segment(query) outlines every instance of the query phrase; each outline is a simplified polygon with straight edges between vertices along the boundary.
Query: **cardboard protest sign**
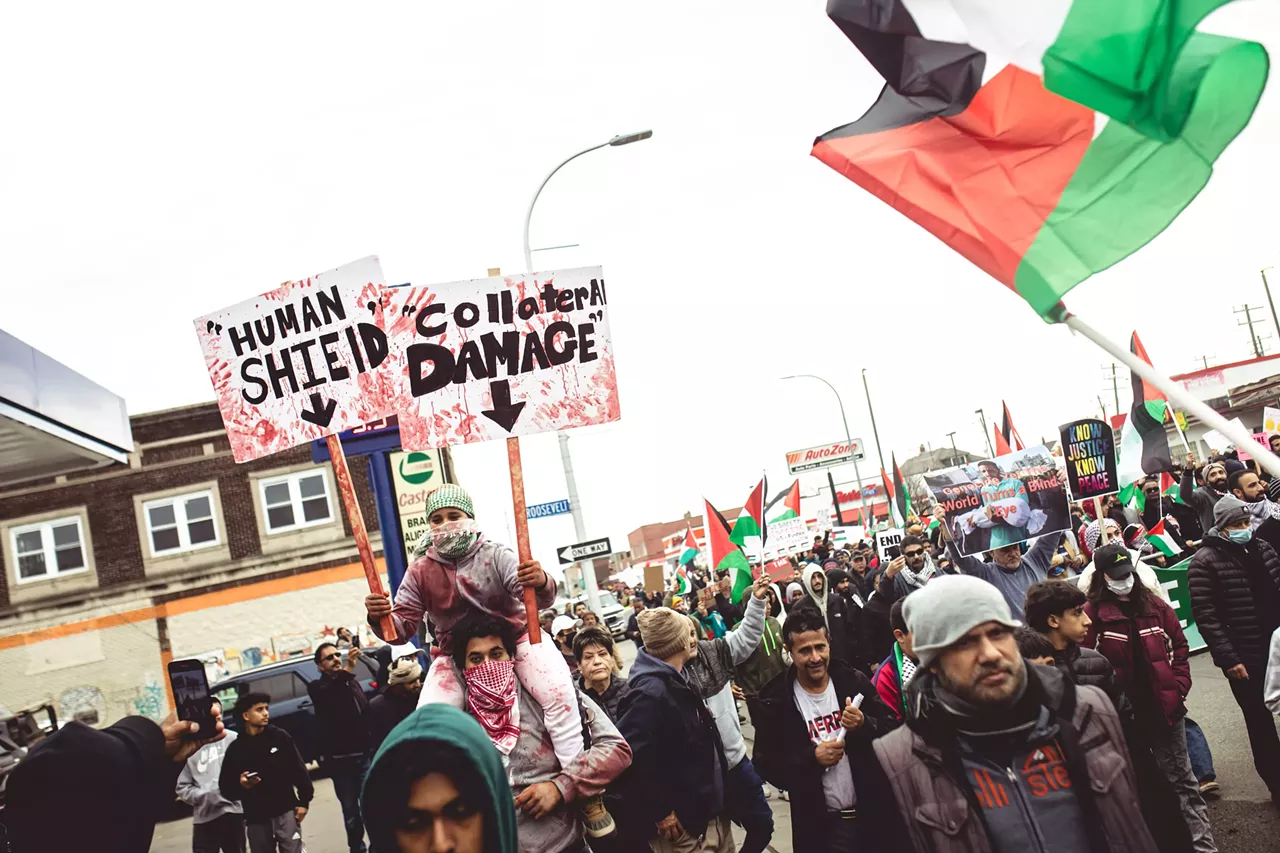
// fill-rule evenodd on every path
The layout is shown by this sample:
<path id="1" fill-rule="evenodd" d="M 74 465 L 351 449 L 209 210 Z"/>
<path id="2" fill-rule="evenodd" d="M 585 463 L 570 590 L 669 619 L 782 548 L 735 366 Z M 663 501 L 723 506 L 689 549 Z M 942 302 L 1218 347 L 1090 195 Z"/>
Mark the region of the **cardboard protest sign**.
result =
<path id="1" fill-rule="evenodd" d="M 402 443 L 406 449 L 428 449 L 605 423 L 621 417 L 608 317 L 607 294 L 600 266 L 518 276 L 492 277 L 437 285 L 394 289 L 383 313 L 395 375 L 391 396 L 399 418 Z"/>
<path id="2" fill-rule="evenodd" d="M 1280 433 L 1280 408 L 1266 406 L 1263 411 L 1263 419 L 1262 432 L 1270 434 L 1275 433 Z"/>
<path id="3" fill-rule="evenodd" d="M 790 578 L 793 574 L 795 570 L 788 558 L 782 557 L 765 564 L 764 569 L 770 578 L 775 581 L 784 581 Z M 755 576 L 758 577 L 758 571 Z"/>
<path id="4" fill-rule="evenodd" d="M 1063 481 L 1048 450 L 1042 445 L 994 458 L 922 475 L 935 501 L 944 509 L 944 519 L 960 553 L 971 555 L 1070 529 L 1069 505 Z"/>
<path id="5" fill-rule="evenodd" d="M 386 293 L 378 259 L 371 256 L 338 268 L 284 284 L 273 290 L 193 321 L 236 463 L 248 461 L 376 420 L 389 413 L 390 400 L 381 372 L 388 355 L 386 334 L 379 326 Z"/>
<path id="6" fill-rule="evenodd" d="M 1060 438 L 1070 491 L 1073 498 L 1078 501 L 1114 493 L 1119 490 L 1117 475 L 1117 456 L 1113 431 L 1110 426 L 1097 419 L 1083 419 L 1060 426 Z"/>
<path id="7" fill-rule="evenodd" d="M 1264 448 L 1269 448 L 1269 437 L 1267 433 L 1263 432 L 1258 432 L 1251 435 L 1254 442 Z M 1244 447 L 1237 447 L 1237 456 L 1240 461 L 1251 461 L 1253 458 L 1252 454 Z"/>
<path id="8" fill-rule="evenodd" d="M 890 549 L 897 549 L 906 533 L 903 528 L 876 531 L 875 536 L 877 553 L 881 562 L 886 563 L 896 557 L 898 552 Z"/>
<path id="9" fill-rule="evenodd" d="M 804 550 L 812 545 L 812 539 L 806 524 L 802 518 L 795 517 L 786 519 L 767 522 L 768 545 L 779 552 L 794 550 Z"/>

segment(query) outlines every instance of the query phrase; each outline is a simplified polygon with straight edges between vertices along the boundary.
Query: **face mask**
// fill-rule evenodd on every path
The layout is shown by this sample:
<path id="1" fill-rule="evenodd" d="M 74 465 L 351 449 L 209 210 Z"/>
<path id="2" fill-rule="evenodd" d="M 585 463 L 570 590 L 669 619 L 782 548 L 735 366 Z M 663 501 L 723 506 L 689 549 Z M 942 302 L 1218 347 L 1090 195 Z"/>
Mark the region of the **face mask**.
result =
<path id="1" fill-rule="evenodd" d="M 479 531 L 476 521 L 468 518 L 456 521 L 450 521 L 431 529 L 430 533 L 432 544 L 439 555 L 446 558 L 454 558 L 462 556 L 470 549 L 477 539 Z"/>
<path id="2" fill-rule="evenodd" d="M 1227 531 L 1230 540 L 1238 544 L 1244 544 L 1250 541 L 1252 536 L 1252 530 L 1248 528 L 1243 529 Z"/>
<path id="3" fill-rule="evenodd" d="M 518 701 L 518 687 L 514 671 L 514 660 L 490 660 L 465 670 L 463 674 L 467 687 L 467 704 L 472 714 L 480 723 L 501 753 L 506 756 L 513 749 L 519 734 Z"/>
<path id="4" fill-rule="evenodd" d="M 1124 578 L 1119 580 L 1108 577 L 1105 578 L 1107 586 L 1115 595 L 1126 595 L 1130 593 L 1134 585 L 1134 575 L 1131 573 Z"/>

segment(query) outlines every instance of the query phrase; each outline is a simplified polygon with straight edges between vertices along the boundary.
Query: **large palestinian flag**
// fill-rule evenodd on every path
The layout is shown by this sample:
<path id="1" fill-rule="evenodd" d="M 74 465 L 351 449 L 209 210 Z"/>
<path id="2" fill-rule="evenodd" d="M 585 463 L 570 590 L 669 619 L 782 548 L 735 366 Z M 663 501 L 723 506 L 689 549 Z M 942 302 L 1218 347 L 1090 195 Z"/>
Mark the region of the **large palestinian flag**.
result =
<path id="1" fill-rule="evenodd" d="M 1131 371 L 1130 381 L 1133 394 L 1133 403 L 1129 417 L 1124 425 L 1117 467 L 1118 482 L 1122 488 L 1147 475 L 1173 470 L 1173 463 L 1164 423 L 1167 412 L 1167 398 L 1156 388 L 1149 385 L 1136 373 Z M 1132 332 L 1130 351 L 1147 363 L 1152 364 L 1137 334 Z"/>
<path id="2" fill-rule="evenodd" d="M 737 602 L 751 585 L 753 580 L 750 564 L 742 549 L 730 541 L 730 527 L 721 513 L 704 498 L 705 509 L 704 513 L 706 536 L 710 552 L 710 561 L 714 573 L 725 569 L 731 572 L 732 584 L 731 601 Z"/>
<path id="3" fill-rule="evenodd" d="M 745 546 L 746 540 L 751 537 L 761 537 L 761 548 L 768 537 L 764 519 L 765 497 L 767 490 L 767 478 L 763 478 L 753 490 L 742 508 L 739 516 L 733 526 L 731 534 L 731 541 L 738 546 Z"/>
<path id="4" fill-rule="evenodd" d="M 1199 20 L 1231 0 L 828 0 L 827 14 L 887 81 L 878 99 L 860 119 L 818 137 L 812 155 L 899 210 L 1024 298 L 1042 317 L 1061 320 L 1058 300 L 1076 284 L 1127 257 L 1161 232 L 1208 182 L 1215 159 L 1250 120 L 1267 78 L 1268 58 L 1261 44 L 1196 31 Z"/>
<path id="5" fill-rule="evenodd" d="M 800 513 L 800 492 L 798 480 L 795 480 L 787 491 L 781 493 L 773 498 L 765 508 L 767 523 L 798 517 Z M 779 510 L 775 513 L 775 508 Z"/>

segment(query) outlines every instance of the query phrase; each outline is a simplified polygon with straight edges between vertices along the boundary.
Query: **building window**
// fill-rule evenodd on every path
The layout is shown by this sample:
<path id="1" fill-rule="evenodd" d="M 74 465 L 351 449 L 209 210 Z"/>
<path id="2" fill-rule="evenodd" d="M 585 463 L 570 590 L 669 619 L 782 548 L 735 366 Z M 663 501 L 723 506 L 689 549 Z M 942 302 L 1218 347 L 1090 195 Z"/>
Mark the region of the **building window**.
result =
<path id="1" fill-rule="evenodd" d="M 12 549 L 16 559 L 17 579 L 18 583 L 51 578 L 86 571 L 87 567 L 80 517 L 74 516 L 11 528 L 10 532 Z"/>
<path id="2" fill-rule="evenodd" d="M 158 556 L 195 550 L 218 545 L 219 541 L 216 522 L 214 516 L 214 502 L 212 492 L 203 491 L 150 501 L 142 504 L 152 556 Z"/>
<path id="3" fill-rule="evenodd" d="M 272 534 L 327 523 L 333 518 L 326 478 L 323 471 L 315 469 L 260 481 L 262 502 L 265 512 L 267 532 Z"/>

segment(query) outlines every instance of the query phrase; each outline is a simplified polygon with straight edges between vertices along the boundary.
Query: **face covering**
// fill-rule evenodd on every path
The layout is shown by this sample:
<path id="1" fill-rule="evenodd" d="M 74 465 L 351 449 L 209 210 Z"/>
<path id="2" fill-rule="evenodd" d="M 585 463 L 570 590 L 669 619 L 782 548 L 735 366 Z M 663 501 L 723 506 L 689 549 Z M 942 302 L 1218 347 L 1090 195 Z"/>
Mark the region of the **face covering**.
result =
<path id="1" fill-rule="evenodd" d="M 1106 576 L 1105 580 L 1108 588 L 1116 595 L 1126 595 L 1130 593 L 1134 585 L 1134 575 L 1131 573 L 1122 579 L 1117 580 Z"/>
<path id="2" fill-rule="evenodd" d="M 1243 529 L 1233 530 L 1227 531 L 1230 540 L 1238 544 L 1244 544 L 1250 541 L 1252 534 L 1252 530 L 1248 528 Z"/>
<path id="3" fill-rule="evenodd" d="M 456 521 L 450 521 L 431 529 L 430 534 L 432 543 L 436 551 L 440 556 L 451 559 L 462 556 L 474 545 L 479 533 L 479 528 L 475 520 L 469 518 Z"/>
<path id="4" fill-rule="evenodd" d="M 519 734 L 518 687 L 514 671 L 514 661 L 491 660 L 465 670 L 464 677 L 467 687 L 467 704 L 472 714 L 480 723 L 501 754 L 508 755 L 515 746 Z"/>

